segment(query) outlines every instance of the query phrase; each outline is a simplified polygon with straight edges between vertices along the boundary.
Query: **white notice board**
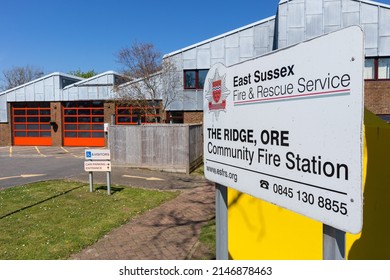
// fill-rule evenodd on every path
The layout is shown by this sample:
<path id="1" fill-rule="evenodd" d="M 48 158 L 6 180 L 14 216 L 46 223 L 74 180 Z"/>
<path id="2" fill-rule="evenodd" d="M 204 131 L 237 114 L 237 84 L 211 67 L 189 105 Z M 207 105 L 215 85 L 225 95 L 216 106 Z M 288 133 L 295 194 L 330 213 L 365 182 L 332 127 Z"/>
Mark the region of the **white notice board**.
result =
<path id="1" fill-rule="evenodd" d="M 85 152 L 85 159 L 88 160 L 110 160 L 110 149 L 86 149 Z"/>
<path id="2" fill-rule="evenodd" d="M 204 171 L 207 179 L 273 203 L 322 222 L 339 229 L 353 233 L 361 232 L 362 225 L 362 134 L 363 112 L 363 74 L 364 56 L 363 33 L 360 27 L 353 26 L 302 43 L 282 50 L 228 67 L 221 64 L 214 65 L 207 74 L 204 93 Z"/>

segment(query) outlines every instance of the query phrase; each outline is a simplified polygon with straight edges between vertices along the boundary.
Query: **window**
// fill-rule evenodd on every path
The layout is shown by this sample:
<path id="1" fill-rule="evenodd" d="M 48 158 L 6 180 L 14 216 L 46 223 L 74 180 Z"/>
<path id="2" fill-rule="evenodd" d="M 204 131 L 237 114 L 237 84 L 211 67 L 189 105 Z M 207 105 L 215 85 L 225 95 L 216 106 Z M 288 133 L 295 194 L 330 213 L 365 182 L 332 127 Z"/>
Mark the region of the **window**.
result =
<path id="1" fill-rule="evenodd" d="M 205 80 L 208 70 L 184 70 L 184 89 L 202 89 L 204 88 Z"/>
<path id="2" fill-rule="evenodd" d="M 167 116 L 166 121 L 168 123 L 184 123 L 184 112 L 182 111 L 169 111 L 171 112 L 167 112 Z"/>
<path id="3" fill-rule="evenodd" d="M 149 102 L 149 104 L 144 106 L 135 105 L 127 104 L 120 104 L 116 106 L 116 124 L 121 125 L 128 125 L 147 124 L 160 123 L 161 118 L 160 117 L 160 108 L 157 104 L 153 104 L 153 102 Z"/>
<path id="4" fill-rule="evenodd" d="M 378 61 L 378 79 L 390 79 L 390 58 L 379 58 Z"/>
<path id="5" fill-rule="evenodd" d="M 374 79 L 375 75 L 375 59 L 371 58 L 367 58 L 365 61 L 364 72 L 364 79 Z"/>
<path id="6" fill-rule="evenodd" d="M 64 78 L 62 76 L 61 83 L 62 88 L 66 88 L 65 87 L 75 83 L 79 81 L 77 80 L 70 79 Z"/>
<path id="7" fill-rule="evenodd" d="M 364 73 L 364 78 L 370 80 L 379 80 L 390 79 L 390 57 L 380 57 L 378 58 L 366 58 L 365 62 Z"/>

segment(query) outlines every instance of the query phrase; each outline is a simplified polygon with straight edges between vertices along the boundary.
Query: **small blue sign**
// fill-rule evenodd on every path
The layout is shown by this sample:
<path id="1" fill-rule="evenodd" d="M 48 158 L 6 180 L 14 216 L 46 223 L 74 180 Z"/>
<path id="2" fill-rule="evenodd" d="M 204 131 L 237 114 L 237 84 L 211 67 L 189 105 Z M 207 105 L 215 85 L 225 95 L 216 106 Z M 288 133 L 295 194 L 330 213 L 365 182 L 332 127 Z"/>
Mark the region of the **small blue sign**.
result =
<path id="1" fill-rule="evenodd" d="M 92 158 L 92 152 L 90 151 L 85 151 L 85 154 L 86 158 Z"/>

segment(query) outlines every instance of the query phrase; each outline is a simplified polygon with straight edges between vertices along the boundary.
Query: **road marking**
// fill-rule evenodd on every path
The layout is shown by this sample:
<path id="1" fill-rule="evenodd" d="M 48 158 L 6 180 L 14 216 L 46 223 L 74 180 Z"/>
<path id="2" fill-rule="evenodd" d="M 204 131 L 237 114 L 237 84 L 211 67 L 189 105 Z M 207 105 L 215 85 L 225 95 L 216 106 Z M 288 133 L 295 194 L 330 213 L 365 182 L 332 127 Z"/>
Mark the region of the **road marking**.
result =
<path id="1" fill-rule="evenodd" d="M 163 181 L 165 180 L 160 178 L 154 177 L 144 177 L 138 176 L 126 175 L 122 175 L 122 177 L 133 178 L 138 179 L 142 179 L 150 181 Z"/>
<path id="2" fill-rule="evenodd" d="M 76 155 L 68 150 L 61 146 L 62 151 L 63 150 L 68 154 L 76 158 L 84 158 L 84 156 L 80 156 Z"/>
<path id="3" fill-rule="evenodd" d="M 38 154 L 39 154 L 44 157 L 46 157 L 46 155 L 42 154 L 36 145 L 35 148 L 37 150 Z"/>
<path id="4" fill-rule="evenodd" d="M 6 177 L 0 177 L 0 181 L 3 180 L 18 178 L 28 178 L 33 177 L 44 176 L 47 174 L 23 174 L 19 175 Z"/>

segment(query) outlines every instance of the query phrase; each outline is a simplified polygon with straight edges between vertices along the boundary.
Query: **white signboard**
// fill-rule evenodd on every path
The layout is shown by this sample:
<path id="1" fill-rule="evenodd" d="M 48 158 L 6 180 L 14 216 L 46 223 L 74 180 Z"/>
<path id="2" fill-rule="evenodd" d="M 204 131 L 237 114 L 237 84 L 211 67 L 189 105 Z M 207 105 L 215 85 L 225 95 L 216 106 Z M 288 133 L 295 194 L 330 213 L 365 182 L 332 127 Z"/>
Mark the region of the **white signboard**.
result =
<path id="1" fill-rule="evenodd" d="M 94 171 L 101 172 L 111 172 L 111 162 L 109 161 L 85 161 L 84 164 L 84 170 L 88 172 L 96 172 Z"/>
<path id="2" fill-rule="evenodd" d="M 348 28 L 251 60 L 228 67 L 221 64 L 214 65 L 207 74 L 204 92 L 204 171 L 207 179 L 273 203 L 322 222 L 339 229 L 353 233 L 360 233 L 362 225 L 362 133 L 363 111 L 363 70 L 364 58 L 363 31 L 357 26 Z"/>
<path id="3" fill-rule="evenodd" d="M 91 149 L 89 150 L 85 150 L 85 159 L 90 160 L 110 160 L 110 150 L 108 149 Z"/>

